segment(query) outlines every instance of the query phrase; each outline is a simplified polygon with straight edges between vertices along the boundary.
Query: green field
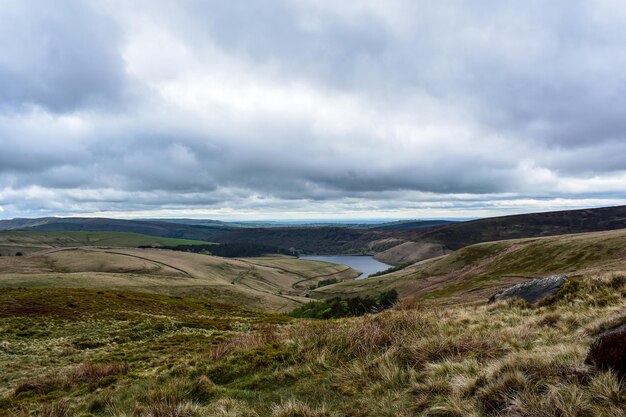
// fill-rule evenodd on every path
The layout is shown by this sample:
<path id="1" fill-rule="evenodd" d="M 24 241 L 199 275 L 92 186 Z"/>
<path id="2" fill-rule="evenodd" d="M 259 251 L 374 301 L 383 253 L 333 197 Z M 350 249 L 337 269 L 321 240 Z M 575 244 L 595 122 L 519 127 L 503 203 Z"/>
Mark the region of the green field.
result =
<path id="1" fill-rule="evenodd" d="M 0 255 L 15 255 L 16 252 L 29 253 L 43 249 L 69 247 L 88 246 L 120 247 L 163 246 L 191 245 L 200 244 L 206 245 L 208 242 L 193 240 L 158 237 L 126 232 L 97 232 L 75 231 L 53 232 L 11 231 L 0 231 Z"/>

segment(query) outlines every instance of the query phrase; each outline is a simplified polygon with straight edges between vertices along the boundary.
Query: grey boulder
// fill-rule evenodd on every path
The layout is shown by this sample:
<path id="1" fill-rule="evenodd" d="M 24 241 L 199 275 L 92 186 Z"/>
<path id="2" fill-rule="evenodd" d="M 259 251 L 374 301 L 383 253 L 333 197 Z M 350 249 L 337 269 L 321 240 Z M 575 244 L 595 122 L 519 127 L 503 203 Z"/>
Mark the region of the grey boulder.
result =
<path id="1" fill-rule="evenodd" d="M 493 302 L 510 298 L 520 298 L 532 304 L 536 303 L 556 293 L 563 284 L 568 281 L 568 277 L 565 275 L 553 275 L 543 278 L 530 280 L 523 282 L 511 287 L 506 290 L 491 297 L 489 302 Z"/>

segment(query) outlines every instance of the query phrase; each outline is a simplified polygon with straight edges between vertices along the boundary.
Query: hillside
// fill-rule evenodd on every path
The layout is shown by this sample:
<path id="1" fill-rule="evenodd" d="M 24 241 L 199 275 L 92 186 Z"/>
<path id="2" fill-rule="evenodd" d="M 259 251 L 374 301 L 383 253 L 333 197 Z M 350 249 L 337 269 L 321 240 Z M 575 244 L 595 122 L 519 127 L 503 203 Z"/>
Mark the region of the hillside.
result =
<path id="1" fill-rule="evenodd" d="M 41 251 L 22 257 L 0 257 L 0 288 L 14 287 L 97 288 L 139 291 L 171 295 L 200 297 L 213 302 L 220 302 L 265 311 L 288 311 L 309 300 L 304 295 L 321 280 L 332 278 L 339 280 L 355 278 L 360 273 L 346 266 L 316 261 L 307 261 L 289 257 L 277 257 L 230 259 L 200 254 L 154 249 L 96 248 L 81 247 L 77 248 L 59 248 Z"/>
<path id="2" fill-rule="evenodd" d="M 99 218 L 83 218 L 75 217 L 73 218 L 17 219 L 0 221 L 0 230 L 16 230 L 41 231 L 97 231 L 120 232 L 129 232 L 154 236 L 207 241 L 211 241 L 211 237 L 228 229 L 228 227 L 220 225 L 213 226 L 189 225 L 154 221 Z"/>
<path id="3" fill-rule="evenodd" d="M 302 228 L 288 227 L 256 228 L 230 230 L 214 236 L 215 241 L 221 243 L 240 243 L 244 242 L 256 244 L 264 244 L 285 249 L 293 248 L 303 253 L 316 254 L 354 254 L 373 253 L 370 243 L 388 236 L 387 232 L 381 232 L 345 227 L 308 227 Z"/>
<path id="4" fill-rule="evenodd" d="M 43 232 L 21 231 L 0 231 L 0 255 L 13 255 L 17 252 L 29 253 L 44 249 L 68 247 L 91 246 L 128 247 L 153 246 L 200 245 L 206 245 L 207 242 L 182 239 L 156 237 L 127 232 Z"/>
<path id="5" fill-rule="evenodd" d="M 439 226 L 447 225 L 457 223 L 456 221 L 442 220 L 412 220 L 408 221 L 398 221 L 392 222 L 376 225 L 369 226 L 369 229 L 373 230 L 386 231 L 407 231 L 411 230 L 429 228 Z"/>
<path id="6" fill-rule="evenodd" d="M 546 417 L 569 416 L 625 417 L 626 388 L 614 374 L 583 364 L 595 334 L 626 321 L 626 275 L 590 276 L 556 295 L 547 306 L 535 307 L 515 302 L 501 302 L 488 306 L 437 306 L 401 304 L 393 311 L 358 318 L 323 321 L 289 320 L 283 316 L 265 315 L 194 299 L 115 291 L 51 289 L 15 289 L 0 291 L 0 326 L 3 330 L 0 382 L 0 416 L 59 416 L 310 417 L 509 416 Z"/>
<path id="7" fill-rule="evenodd" d="M 420 242 L 438 243 L 453 251 L 469 245 L 477 243 L 519 238 L 548 236 L 621 229 L 626 227 L 626 206 L 612 207 L 524 214 L 518 215 L 488 218 L 465 222 L 457 223 L 425 230 L 416 230 L 400 234 L 399 238 Z"/>
<path id="8" fill-rule="evenodd" d="M 377 260 L 394 265 L 403 265 L 433 258 L 467 246 L 478 243 L 510 239 L 536 237 L 621 229 L 626 227 L 626 206 L 604 208 L 536 213 L 489 218 L 409 230 L 400 230 L 370 245 L 375 249 Z M 380 244 L 387 241 L 386 245 Z"/>
<path id="9" fill-rule="evenodd" d="M 612 231 L 587 233 L 549 237 L 509 240 L 483 243 L 469 246 L 447 255 L 419 262 L 399 271 L 384 275 L 352 282 L 344 282 L 315 290 L 310 296 L 323 298 L 335 295 L 349 296 L 363 294 L 376 294 L 395 287 L 402 297 L 417 296 L 421 299 L 428 298 L 464 303 L 485 300 L 498 289 L 531 277 L 564 273 L 574 277 L 612 271 L 619 273 L 626 271 L 626 229 Z"/>
<path id="10" fill-rule="evenodd" d="M 210 242 L 265 245 L 287 250 L 293 249 L 304 254 L 376 254 L 379 260 L 396 265 L 428 259 L 475 243 L 520 238 L 551 236 L 626 228 L 626 206 L 527 214 L 490 218 L 464 222 L 430 221 L 401 221 L 375 225 L 293 226 L 287 227 L 273 224 L 269 227 L 258 227 L 254 224 L 219 222 L 207 220 L 125 220 L 98 218 L 64 218 L 18 219 L 0 221 L 0 229 L 6 228 L 36 231 L 118 231 L 138 233 L 154 236 L 197 240 Z"/>
<path id="11" fill-rule="evenodd" d="M 326 254 L 351 254 L 372 253 L 376 251 L 372 248 L 373 242 L 387 238 L 398 232 L 419 229 L 429 228 L 454 222 L 440 220 L 424 221 L 402 221 L 370 225 L 366 224 L 320 225 L 285 225 L 276 223 L 248 222 L 223 222 L 210 220 L 170 219 L 148 220 L 127 220 L 100 218 L 52 218 L 0 220 L 0 230 L 52 231 L 93 231 L 130 232 L 153 236 L 197 240 L 223 243 L 252 244 L 271 246 L 286 250 L 294 249 L 303 253 Z"/>

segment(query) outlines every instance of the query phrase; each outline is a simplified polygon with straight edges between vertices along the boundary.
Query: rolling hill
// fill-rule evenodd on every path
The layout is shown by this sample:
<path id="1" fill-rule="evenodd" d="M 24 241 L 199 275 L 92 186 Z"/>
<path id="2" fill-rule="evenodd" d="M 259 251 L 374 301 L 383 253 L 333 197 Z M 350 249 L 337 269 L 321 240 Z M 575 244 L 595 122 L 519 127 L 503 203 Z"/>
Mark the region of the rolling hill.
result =
<path id="1" fill-rule="evenodd" d="M 264 311 L 287 311 L 310 300 L 304 296 L 321 280 L 331 278 L 339 280 L 356 278 L 360 273 L 346 266 L 317 261 L 309 261 L 288 257 L 276 257 L 231 259 L 199 254 L 156 249 L 81 247 L 77 248 L 55 248 L 20 257 L 0 256 L 0 287 L 118 289 L 171 295 L 200 297 L 213 302 L 219 302 Z"/>
<path id="2" fill-rule="evenodd" d="M 83 231 L 51 232 L 13 231 L 0 231 L 0 255 L 13 255 L 18 251 L 24 254 L 51 248 L 91 246 L 129 247 L 152 246 L 156 247 L 163 246 L 190 245 L 207 245 L 207 242 L 183 239 L 157 237 L 128 232 L 87 232 Z"/>
<path id="3" fill-rule="evenodd" d="M 269 227 L 242 227 L 242 224 L 201 220 L 160 221 L 154 220 L 124 220 L 100 218 L 53 218 L 0 220 L 0 229 L 43 231 L 118 231 L 138 233 L 153 236 L 223 243 L 244 243 L 265 245 L 310 254 L 375 254 L 380 261 L 396 265 L 428 259 L 476 243 L 510 239 L 580 233 L 626 228 L 626 206 L 525 214 L 482 219 L 464 222 L 430 221 L 404 221 L 375 225 L 294 226 L 285 227 L 274 224 Z"/>
<path id="4" fill-rule="evenodd" d="M 259 223 L 231 223 L 208 220 L 169 219 L 159 220 L 127 220 L 100 218 L 52 218 L 0 220 L 0 230 L 57 231 L 94 231 L 129 232 L 161 237 L 198 240 L 222 243 L 243 243 L 277 247 L 284 250 L 294 249 L 302 253 L 329 254 L 341 253 L 346 254 L 372 253 L 376 251 L 371 244 L 376 241 L 387 237 L 394 232 L 410 230 L 450 223 L 446 221 L 405 221 L 373 225 L 346 224 L 342 225 L 283 225 L 271 223 L 261 227 Z"/>
<path id="5" fill-rule="evenodd" d="M 457 223 L 424 230 L 415 230 L 400 234 L 398 237 L 417 242 L 439 243 L 444 245 L 451 250 L 456 250 L 472 244 L 500 240 L 533 237 L 549 236 L 621 229 L 626 227 L 626 206 L 611 207 L 524 214 L 489 218 Z"/>
<path id="6" fill-rule="evenodd" d="M 621 229 L 626 227 L 626 206 L 524 214 L 489 218 L 399 232 L 393 234 L 394 243 L 376 251 L 376 259 L 389 264 L 400 265 L 432 258 L 477 243 L 511 239 L 547 236 Z"/>

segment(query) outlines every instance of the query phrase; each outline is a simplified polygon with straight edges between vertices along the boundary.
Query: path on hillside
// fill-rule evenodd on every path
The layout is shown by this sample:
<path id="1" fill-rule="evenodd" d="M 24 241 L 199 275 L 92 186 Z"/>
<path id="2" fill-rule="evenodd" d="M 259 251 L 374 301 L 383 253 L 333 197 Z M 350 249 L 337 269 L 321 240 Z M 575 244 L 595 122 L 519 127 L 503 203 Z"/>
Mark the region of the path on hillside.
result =
<path id="1" fill-rule="evenodd" d="M 147 261 L 160 266 L 164 266 L 180 272 L 191 278 L 201 279 L 205 277 L 195 275 L 183 269 L 164 262 L 136 255 L 108 250 L 96 249 L 91 249 L 84 249 L 90 251 L 126 256 Z M 251 273 L 255 269 L 255 265 L 246 261 L 241 261 L 249 265 L 249 269 L 245 271 L 244 276 L 238 276 L 230 283 L 245 287 L 254 291 L 265 293 L 277 297 L 300 304 L 305 304 L 302 301 L 292 298 L 292 296 L 279 294 L 266 290 L 252 287 L 241 280 Z M 262 278 L 257 277 L 258 279 L 270 284 L 272 283 Z M 265 266 L 269 268 L 274 268 L 269 266 Z"/>

